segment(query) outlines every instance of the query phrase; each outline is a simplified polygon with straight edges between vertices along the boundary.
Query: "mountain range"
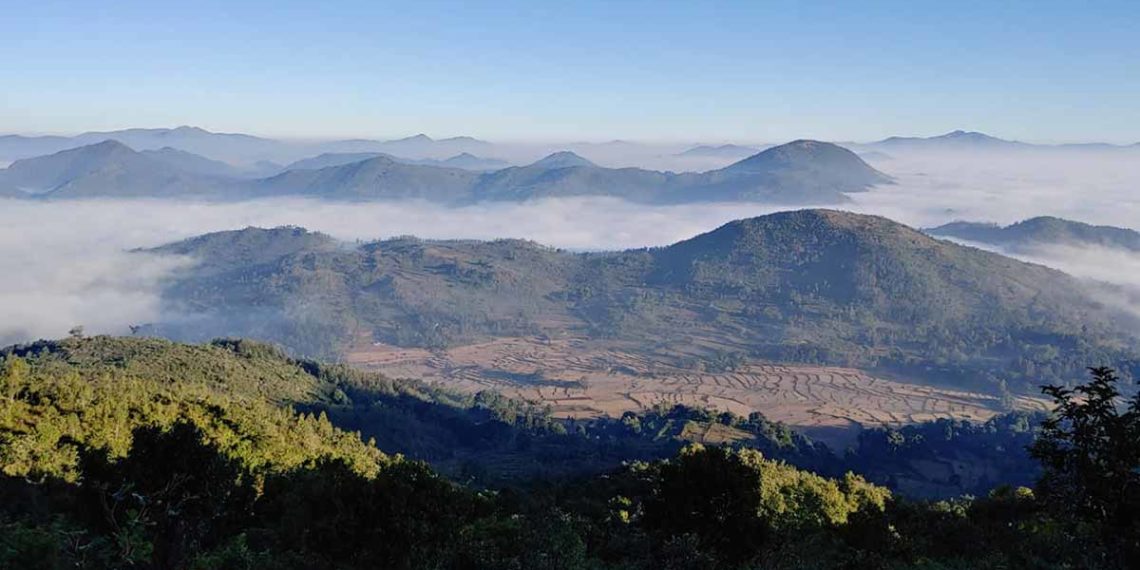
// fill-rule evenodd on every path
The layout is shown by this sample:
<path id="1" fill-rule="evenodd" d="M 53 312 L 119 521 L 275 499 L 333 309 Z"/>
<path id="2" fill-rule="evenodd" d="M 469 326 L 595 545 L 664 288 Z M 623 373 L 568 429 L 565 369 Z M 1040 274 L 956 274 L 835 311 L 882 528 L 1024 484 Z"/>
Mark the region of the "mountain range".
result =
<path id="1" fill-rule="evenodd" d="M 428 159 L 439 161 L 467 153 L 475 156 L 509 158 L 515 165 L 564 148 L 613 165 L 653 164 L 655 168 L 671 169 L 714 166 L 719 161 L 737 160 L 755 154 L 769 145 L 703 144 L 687 148 L 617 140 L 602 143 L 538 144 L 494 143 L 465 136 L 435 139 L 423 134 L 392 140 L 358 139 L 316 141 L 267 138 L 238 133 L 218 133 L 191 126 L 173 128 L 136 128 L 113 131 L 88 132 L 73 136 L 49 136 L 0 135 L 0 163 L 35 157 L 109 140 L 117 140 L 136 150 L 155 150 L 168 147 L 247 168 L 262 163 L 256 170 L 267 174 L 266 163 L 286 164 L 321 154 L 382 153 L 411 160 Z M 958 130 L 932 137 L 891 137 L 875 142 L 839 143 L 858 152 L 873 150 L 907 152 L 942 151 L 1053 150 L 1081 152 L 1105 152 L 1140 149 L 1140 143 L 1121 145 L 1096 142 L 1047 145 L 1007 140 L 976 132 Z"/>
<path id="2" fill-rule="evenodd" d="M 219 195 L 236 184 L 236 180 L 203 172 L 223 168 L 206 159 L 180 151 L 151 151 L 137 152 L 117 141 L 108 140 L 103 142 L 42 157 L 19 160 L 0 172 L 0 189 L 11 195 L 22 194 L 52 198 L 135 197 L 155 197 L 160 198 Z"/>
<path id="3" fill-rule="evenodd" d="M 161 150 L 137 152 L 119 142 L 111 140 L 42 157 L 19 160 L 0 172 L 0 192 L 12 195 L 28 194 L 43 198 L 108 197 L 176 197 L 236 199 L 286 195 L 359 200 L 420 199 L 451 204 L 571 196 L 612 196 L 645 203 L 676 203 L 710 201 L 756 201 L 804 204 L 835 204 L 847 201 L 846 193 L 864 191 L 877 184 L 890 183 L 890 178 L 867 165 L 855 154 L 834 144 L 802 140 L 775 147 L 720 169 L 699 173 L 671 173 L 632 168 L 604 168 L 571 152 L 557 152 L 527 166 L 503 168 L 483 173 L 451 166 L 481 161 L 472 155 L 459 155 L 443 161 L 407 160 L 384 154 L 326 154 L 294 164 L 290 170 L 263 179 L 240 175 L 209 159 L 165 147 Z"/>
<path id="4" fill-rule="evenodd" d="M 289 162 L 322 153 L 380 152 L 413 158 L 444 158 L 464 153 L 484 154 L 493 147 L 490 143 L 469 137 L 455 137 L 436 140 L 422 134 L 402 139 L 386 141 L 363 139 L 328 141 L 297 141 L 272 139 L 237 133 L 218 133 L 191 126 L 182 126 L 174 128 L 135 128 L 115 131 L 87 132 L 72 137 L 58 136 L 32 136 L 12 135 L 0 136 L 0 161 L 11 161 L 39 156 L 110 140 L 115 140 L 137 150 L 154 150 L 169 147 L 200 155 L 211 159 L 237 164 L 254 164 L 258 162 Z"/>
<path id="5" fill-rule="evenodd" d="M 761 150 L 761 148 L 731 144 L 725 144 L 721 145 L 699 145 L 677 154 L 677 156 L 692 157 L 706 157 L 732 159 L 740 159 L 755 154 Z"/>
<path id="6" fill-rule="evenodd" d="M 343 165 L 379 157 L 384 157 L 400 163 L 430 166 L 436 166 L 476 171 L 489 171 L 509 167 L 510 163 L 501 160 L 479 157 L 465 152 L 443 160 L 431 159 L 409 159 L 378 152 L 363 152 L 359 153 L 327 153 L 293 162 L 280 169 L 281 171 L 296 170 L 312 170 Z"/>
<path id="7" fill-rule="evenodd" d="M 974 131 L 955 130 L 941 135 L 929 137 L 908 137 L 894 136 L 876 142 L 853 144 L 851 148 L 866 149 L 875 149 L 899 152 L 997 152 L 1020 151 L 1075 151 L 1094 152 L 1128 150 L 1140 149 L 1140 143 L 1129 145 L 1118 145 L 1101 143 L 1036 144 L 1004 139 Z"/>
<path id="8" fill-rule="evenodd" d="M 577 338 L 681 366 L 732 358 L 863 367 L 971 389 L 1033 391 L 1041 382 L 1077 379 L 1092 362 L 1110 362 L 1129 375 L 1140 370 L 1133 322 L 1089 297 L 1081 282 L 1065 273 L 937 239 L 884 218 L 826 210 L 802 210 L 731 222 L 713 231 L 664 248 L 576 255 L 517 240 L 436 242 L 402 238 L 350 247 L 298 228 L 253 229 L 211 234 L 159 248 L 150 253 L 192 256 L 200 264 L 176 277 L 163 294 L 171 313 L 185 316 L 179 321 L 152 324 L 150 331 L 181 339 L 239 336 L 276 341 L 302 354 L 338 356 L 361 340 L 406 347 L 445 348 L 514 337 Z"/>

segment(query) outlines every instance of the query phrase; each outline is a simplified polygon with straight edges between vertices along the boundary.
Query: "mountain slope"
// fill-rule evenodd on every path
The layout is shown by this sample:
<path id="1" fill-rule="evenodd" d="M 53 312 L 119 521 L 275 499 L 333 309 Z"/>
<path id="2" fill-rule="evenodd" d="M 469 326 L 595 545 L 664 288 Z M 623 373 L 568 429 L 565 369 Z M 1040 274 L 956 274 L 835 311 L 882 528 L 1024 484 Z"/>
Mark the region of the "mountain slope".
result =
<path id="1" fill-rule="evenodd" d="M 76 145 L 87 145 L 106 140 L 114 140 L 137 150 L 150 150 L 170 147 L 216 160 L 235 162 L 250 163 L 261 160 L 277 160 L 281 154 L 289 152 L 289 144 L 275 140 L 237 133 L 218 133 L 191 126 L 182 126 L 174 128 L 160 128 L 148 129 L 140 128 L 102 132 L 86 132 L 74 138 Z"/>
<path id="2" fill-rule="evenodd" d="M 706 145 L 699 145 L 677 154 L 676 156 L 699 157 L 725 158 L 732 159 L 741 159 L 758 153 L 761 149 L 753 147 L 731 144 L 718 145 L 720 146 Z"/>
<path id="3" fill-rule="evenodd" d="M 38 136 L 4 135 L 0 137 L 0 161 L 11 161 L 51 154 L 77 146 L 70 137 L 54 136 Z"/>
<path id="4" fill-rule="evenodd" d="M 888 183 L 890 178 L 870 167 L 852 152 L 832 144 L 813 141 L 795 141 L 762 152 L 721 169 L 707 172 L 678 174 L 630 168 L 612 169 L 597 166 L 572 153 L 556 153 L 528 166 L 503 169 L 481 177 L 475 191 L 475 199 L 514 200 L 559 196 L 598 195 L 614 196 L 633 201 L 655 203 L 677 203 L 719 201 L 747 201 L 789 204 L 835 204 L 847 201 L 845 193 L 864 191 L 873 185 Z"/>
<path id="5" fill-rule="evenodd" d="M 54 154 L 20 161 L 0 173 L 0 193 L 19 196 L 37 192 L 51 197 L 198 197 L 239 199 L 296 195 L 349 200 L 384 200 L 417 199 L 453 205 L 485 201 L 511 201 L 574 196 L 608 196 L 644 203 L 678 203 L 720 201 L 746 201 L 791 204 L 835 204 L 847 201 L 846 193 L 863 191 L 873 185 L 891 181 L 846 149 L 827 143 L 798 141 L 770 149 L 716 171 L 679 174 L 632 168 L 603 168 L 571 152 L 555 153 L 527 166 L 499 168 L 503 163 L 463 153 L 444 160 L 399 158 L 381 153 L 327 153 L 291 164 L 285 172 L 264 179 L 244 180 L 263 167 L 245 171 L 171 147 L 137 152 L 113 140 Z M 127 139 L 174 136 L 168 131 L 134 133 Z M 202 137 L 215 134 L 195 131 L 185 136 Z"/>
<path id="6" fill-rule="evenodd" d="M 383 155 L 366 160 L 314 170 L 293 170 L 256 182 L 252 191 L 254 195 L 303 195 L 326 198 L 368 200 L 422 199 L 434 202 L 455 203 L 468 199 L 470 189 L 477 175 L 467 170 L 405 164 Z"/>
<path id="7" fill-rule="evenodd" d="M 354 248 L 296 250 L 252 267 L 245 263 L 213 263 L 208 271 L 183 273 L 167 289 L 166 298 L 174 311 L 201 313 L 193 322 L 210 325 L 194 330 L 178 323 L 159 323 L 156 330 L 180 338 L 238 335 L 275 340 L 306 354 L 337 354 L 361 339 L 403 346 L 446 347 L 509 337 L 544 335 L 551 338 L 583 338 L 677 363 L 735 352 L 746 358 L 866 367 L 910 374 L 927 380 L 992 390 L 1000 380 L 1025 391 L 1047 379 L 1062 381 L 1080 376 L 1086 365 L 1112 361 L 1130 375 L 1136 346 L 1128 321 L 1087 297 L 1080 282 L 1060 272 L 935 239 L 886 219 L 839 212 L 808 210 L 739 221 L 673 246 L 651 250 L 574 255 L 515 240 L 498 242 L 389 240 Z M 212 259 L 211 252 L 185 243 L 177 246 L 180 253 Z M 248 231 L 216 236 L 218 243 L 243 239 Z"/>
<path id="8" fill-rule="evenodd" d="M 891 137 L 869 145 L 889 150 L 920 151 L 930 152 L 939 151 L 966 151 L 1011 150 L 1025 149 L 1033 146 L 1016 141 L 1010 141 L 990 136 L 979 132 L 957 130 L 942 135 L 930 137 Z"/>
<path id="9" fill-rule="evenodd" d="M 796 204 L 841 203 L 846 201 L 845 193 L 865 191 L 874 185 L 889 183 L 890 178 L 869 166 L 853 152 L 833 144 L 815 141 L 801 140 L 768 149 L 721 169 L 695 175 L 681 175 L 674 182 L 671 195 L 682 201 L 701 200 L 728 200 L 765 201 Z"/>
<path id="10" fill-rule="evenodd" d="M 549 155 L 529 165 L 535 168 L 554 169 L 574 167 L 596 167 L 596 164 L 575 153 L 568 151 L 560 151 Z"/>
<path id="11" fill-rule="evenodd" d="M 1099 226 L 1053 217 L 1043 216 L 1025 220 L 1004 227 L 994 224 L 967 222 L 955 222 L 924 230 L 931 235 L 950 237 L 1019 250 L 1024 250 L 1039 246 L 1053 245 L 1098 246 L 1123 249 L 1131 251 L 1140 251 L 1140 232 L 1128 229 L 1109 226 Z"/>
<path id="12" fill-rule="evenodd" d="M 349 153 L 326 153 L 316 156 L 296 161 L 285 166 L 283 171 L 296 170 L 317 170 L 325 168 L 344 165 L 371 159 L 384 155 L 378 152 L 367 152 Z"/>
<path id="13" fill-rule="evenodd" d="M 139 153 L 116 141 L 109 140 L 100 143 L 64 151 L 48 156 L 19 160 L 0 172 L 0 187 L 13 189 L 54 198 L 116 197 L 171 197 L 211 195 L 224 191 L 230 186 L 225 180 L 191 173 L 157 158 Z"/>
<path id="14" fill-rule="evenodd" d="M 224 162 L 210 159 L 185 151 L 169 147 L 163 147 L 155 150 L 144 150 L 139 153 L 143 155 L 178 169 L 189 174 L 217 177 L 240 177 L 249 175 L 249 172 Z"/>
<path id="15" fill-rule="evenodd" d="M 496 170 L 509 167 L 511 164 L 505 161 L 497 159 L 480 157 L 466 152 L 464 152 L 441 161 L 436 161 L 440 166 L 465 169 L 475 171 L 481 171 Z"/>
<path id="16" fill-rule="evenodd" d="M 378 150 L 398 156 L 419 159 L 429 158 L 442 159 L 464 153 L 468 153 L 477 155 L 489 153 L 493 148 L 493 144 L 470 137 L 461 136 L 436 140 L 423 134 L 396 140 L 386 141 L 380 144 Z"/>
<path id="17" fill-rule="evenodd" d="M 359 153 L 327 153 L 294 162 L 286 166 L 282 170 L 312 170 L 349 164 L 383 156 L 400 163 L 430 166 L 436 166 L 476 171 L 494 170 L 511 166 L 504 161 L 479 157 L 468 153 L 462 153 L 443 160 L 429 159 L 408 159 L 377 152 L 363 152 Z"/>
<path id="18" fill-rule="evenodd" d="M 561 152 L 553 154 L 527 166 L 507 168 L 487 173 L 480 177 L 473 190 L 473 200 L 485 200 L 512 201 L 556 197 L 579 196 L 611 196 L 641 202 L 660 202 L 663 187 L 673 178 L 670 174 L 636 168 L 623 168 L 617 169 L 601 167 L 571 152 Z"/>

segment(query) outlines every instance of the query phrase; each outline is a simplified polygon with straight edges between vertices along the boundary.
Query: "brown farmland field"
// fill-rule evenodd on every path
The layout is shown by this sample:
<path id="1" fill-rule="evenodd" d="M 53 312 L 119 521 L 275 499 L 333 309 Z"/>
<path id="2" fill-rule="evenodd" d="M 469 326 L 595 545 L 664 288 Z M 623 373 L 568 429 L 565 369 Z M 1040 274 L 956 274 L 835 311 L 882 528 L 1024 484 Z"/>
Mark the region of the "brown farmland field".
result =
<path id="1" fill-rule="evenodd" d="M 996 397 L 984 394 L 913 384 L 901 379 L 887 379 L 853 368 L 765 363 L 748 363 L 728 372 L 693 371 L 661 363 L 675 360 L 635 353 L 636 347 L 581 339 L 506 338 L 436 351 L 362 342 L 345 354 L 349 363 L 396 377 L 418 378 L 469 393 L 490 388 L 510 396 L 549 406 L 557 417 L 619 416 L 624 412 L 642 410 L 658 404 L 682 404 L 745 414 L 758 410 L 771 420 L 783 422 L 818 438 L 840 443 L 858 432 L 850 427 L 909 424 L 941 418 L 983 421 L 1002 411 Z M 1044 409 L 1045 401 L 1020 397 L 1015 404 L 1022 409 Z"/>

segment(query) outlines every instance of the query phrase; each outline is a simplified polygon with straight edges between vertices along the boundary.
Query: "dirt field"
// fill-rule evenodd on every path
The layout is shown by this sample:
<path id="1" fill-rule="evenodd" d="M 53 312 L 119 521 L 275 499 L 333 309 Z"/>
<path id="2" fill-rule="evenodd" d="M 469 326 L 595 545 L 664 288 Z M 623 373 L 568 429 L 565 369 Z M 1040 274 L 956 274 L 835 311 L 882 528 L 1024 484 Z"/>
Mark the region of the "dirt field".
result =
<path id="1" fill-rule="evenodd" d="M 752 364 L 732 372 L 718 373 L 698 372 L 665 366 L 649 358 L 610 347 L 601 347 L 585 340 L 543 340 L 528 338 L 510 338 L 434 352 L 375 344 L 364 344 L 346 354 L 350 363 L 394 376 L 419 378 L 469 392 L 487 389 L 551 406 L 556 415 L 565 417 L 618 416 L 625 411 L 643 409 L 659 403 L 684 404 L 731 411 L 743 415 L 756 411 L 820 437 L 854 430 L 840 429 L 861 425 L 897 425 L 941 418 L 985 420 L 999 412 L 997 398 L 982 394 L 927 387 L 875 377 L 859 370 L 839 367 Z M 1026 398 L 1017 403 L 1023 408 L 1043 408 L 1043 401 Z M 836 434 L 827 439 L 847 439 Z"/>

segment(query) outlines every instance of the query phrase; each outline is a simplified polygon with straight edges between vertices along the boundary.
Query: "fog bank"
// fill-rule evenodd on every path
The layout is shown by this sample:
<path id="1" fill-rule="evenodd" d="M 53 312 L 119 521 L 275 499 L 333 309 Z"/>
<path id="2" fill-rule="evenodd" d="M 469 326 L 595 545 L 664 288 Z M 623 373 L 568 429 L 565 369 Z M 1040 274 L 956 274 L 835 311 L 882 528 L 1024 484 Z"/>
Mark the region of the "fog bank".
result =
<path id="1" fill-rule="evenodd" d="M 449 208 L 418 202 L 386 203 L 343 203 L 285 198 L 234 203 L 192 203 L 152 200 L 52 202 L 0 200 L 0 261 L 7 270 L 0 282 L 0 344 L 65 335 L 72 326 L 83 325 L 89 333 L 126 333 L 129 325 L 157 320 L 162 278 L 191 261 L 124 253 L 129 249 L 150 247 L 208 232 L 258 226 L 298 225 L 349 241 L 411 235 L 427 238 L 524 238 L 553 246 L 578 250 L 618 249 L 669 244 L 713 229 L 728 221 L 791 208 L 760 204 L 690 204 L 675 206 L 650 206 L 603 198 L 552 199 L 520 204 L 501 203 Z M 872 162 L 875 167 L 895 177 L 897 183 L 852 196 L 843 209 L 882 215 L 916 227 L 928 227 L 955 220 L 991 221 L 1005 224 L 1038 215 L 1054 215 L 1088 222 L 1136 228 L 1140 217 L 1140 163 L 1125 155 L 1076 154 L 1051 156 L 949 156 L 893 157 Z M 1140 258 L 1132 253 L 1058 247 L 1019 256 L 1081 277 L 1140 288 Z"/>

